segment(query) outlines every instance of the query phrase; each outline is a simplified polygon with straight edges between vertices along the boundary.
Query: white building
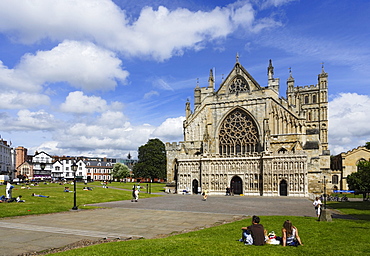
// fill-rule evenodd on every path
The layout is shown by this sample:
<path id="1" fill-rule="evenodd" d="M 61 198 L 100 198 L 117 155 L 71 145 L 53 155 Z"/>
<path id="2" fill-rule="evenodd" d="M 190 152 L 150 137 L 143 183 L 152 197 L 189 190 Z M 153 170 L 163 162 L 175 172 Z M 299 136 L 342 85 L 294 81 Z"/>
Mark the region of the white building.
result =
<path id="1" fill-rule="evenodd" d="M 11 176 L 14 173 L 14 166 L 13 155 L 13 151 L 11 147 L 12 146 L 8 144 L 8 142 L 2 139 L 0 139 L 0 173 L 2 174 L 9 175 L 10 177 L 11 178 L 15 178 Z"/>
<path id="2" fill-rule="evenodd" d="M 86 180 L 87 178 L 86 166 L 85 162 L 81 160 L 77 160 L 77 162 L 73 159 L 62 159 L 64 160 L 59 160 L 53 163 L 51 175 L 53 179 L 58 180 L 66 179 L 67 180 L 72 179 L 74 178 L 74 174 L 72 170 L 72 166 L 75 162 L 77 164 L 78 168 L 76 172 L 76 178 Z"/>
<path id="3" fill-rule="evenodd" d="M 33 171 L 33 178 L 36 179 L 51 179 L 51 172 L 53 164 L 53 157 L 43 151 L 39 152 L 36 152 L 34 156 L 32 157 Z"/>

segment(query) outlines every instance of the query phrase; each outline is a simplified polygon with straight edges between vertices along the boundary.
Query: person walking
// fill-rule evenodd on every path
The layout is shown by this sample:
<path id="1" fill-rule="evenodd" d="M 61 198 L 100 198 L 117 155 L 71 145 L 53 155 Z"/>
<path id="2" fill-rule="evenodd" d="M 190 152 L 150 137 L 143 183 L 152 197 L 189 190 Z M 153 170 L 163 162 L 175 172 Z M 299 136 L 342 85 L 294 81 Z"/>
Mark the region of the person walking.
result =
<path id="1" fill-rule="evenodd" d="M 9 182 L 7 182 L 6 189 L 6 199 L 9 200 L 12 198 L 12 189 L 15 187 Z"/>
<path id="2" fill-rule="evenodd" d="M 313 201 L 313 205 L 315 209 L 317 217 L 319 218 L 321 213 L 321 207 L 322 203 L 320 199 L 318 198 L 320 197 L 316 197 L 314 203 Z"/>
<path id="3" fill-rule="evenodd" d="M 135 202 L 138 202 L 139 196 L 139 191 L 137 188 L 134 192 L 135 198 Z"/>
<path id="4" fill-rule="evenodd" d="M 206 201 L 208 197 L 208 193 L 209 193 L 207 189 L 205 189 L 202 194 L 203 196 L 203 201 Z"/>

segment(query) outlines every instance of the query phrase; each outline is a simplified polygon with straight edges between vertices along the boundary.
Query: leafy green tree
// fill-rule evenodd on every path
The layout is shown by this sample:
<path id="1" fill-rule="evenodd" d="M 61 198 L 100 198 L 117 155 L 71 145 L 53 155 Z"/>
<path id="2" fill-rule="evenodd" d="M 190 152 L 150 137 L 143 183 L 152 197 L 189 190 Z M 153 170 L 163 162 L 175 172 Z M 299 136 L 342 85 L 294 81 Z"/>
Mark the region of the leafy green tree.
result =
<path id="1" fill-rule="evenodd" d="M 365 147 L 370 150 L 370 142 L 366 142 Z"/>
<path id="2" fill-rule="evenodd" d="M 347 181 L 348 185 L 351 190 L 355 190 L 358 193 L 362 193 L 365 200 L 366 194 L 370 192 L 370 161 L 360 161 L 358 165 L 358 171 L 351 174 L 347 176 Z"/>
<path id="3" fill-rule="evenodd" d="M 120 163 L 115 163 L 112 172 L 113 179 L 117 179 L 119 180 L 130 176 L 130 171 L 128 167 L 124 164 Z"/>
<path id="4" fill-rule="evenodd" d="M 146 144 L 139 147 L 138 152 L 138 161 L 133 168 L 134 176 L 138 178 L 140 177 L 145 178 L 162 178 L 162 179 L 166 177 L 166 156 L 165 147 L 164 143 L 160 140 L 156 138 L 157 139 L 150 139 Z"/>

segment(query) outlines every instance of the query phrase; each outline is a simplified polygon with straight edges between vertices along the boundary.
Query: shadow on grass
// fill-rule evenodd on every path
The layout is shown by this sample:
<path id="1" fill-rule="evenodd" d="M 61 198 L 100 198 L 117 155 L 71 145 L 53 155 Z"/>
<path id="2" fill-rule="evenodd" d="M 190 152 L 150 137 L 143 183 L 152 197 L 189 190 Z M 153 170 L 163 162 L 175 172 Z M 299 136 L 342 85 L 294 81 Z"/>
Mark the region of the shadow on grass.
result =
<path id="1" fill-rule="evenodd" d="M 336 213 L 332 214 L 333 219 L 334 218 L 351 219 L 370 221 L 370 202 L 366 201 L 352 201 L 354 202 L 348 201 L 350 202 L 332 202 L 329 204 L 330 208 L 336 209 L 343 213 L 344 214 L 338 214 Z"/>

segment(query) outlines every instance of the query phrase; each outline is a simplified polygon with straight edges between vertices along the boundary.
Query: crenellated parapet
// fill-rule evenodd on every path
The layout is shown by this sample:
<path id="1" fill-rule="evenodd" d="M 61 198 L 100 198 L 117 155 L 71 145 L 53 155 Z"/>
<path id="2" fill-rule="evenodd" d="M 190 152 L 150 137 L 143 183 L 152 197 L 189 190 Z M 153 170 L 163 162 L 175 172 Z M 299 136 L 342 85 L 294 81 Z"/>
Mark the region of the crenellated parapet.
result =
<path id="1" fill-rule="evenodd" d="M 181 146 L 182 142 L 176 143 L 178 142 L 166 142 L 165 145 L 166 151 L 177 151 L 181 150 Z"/>

